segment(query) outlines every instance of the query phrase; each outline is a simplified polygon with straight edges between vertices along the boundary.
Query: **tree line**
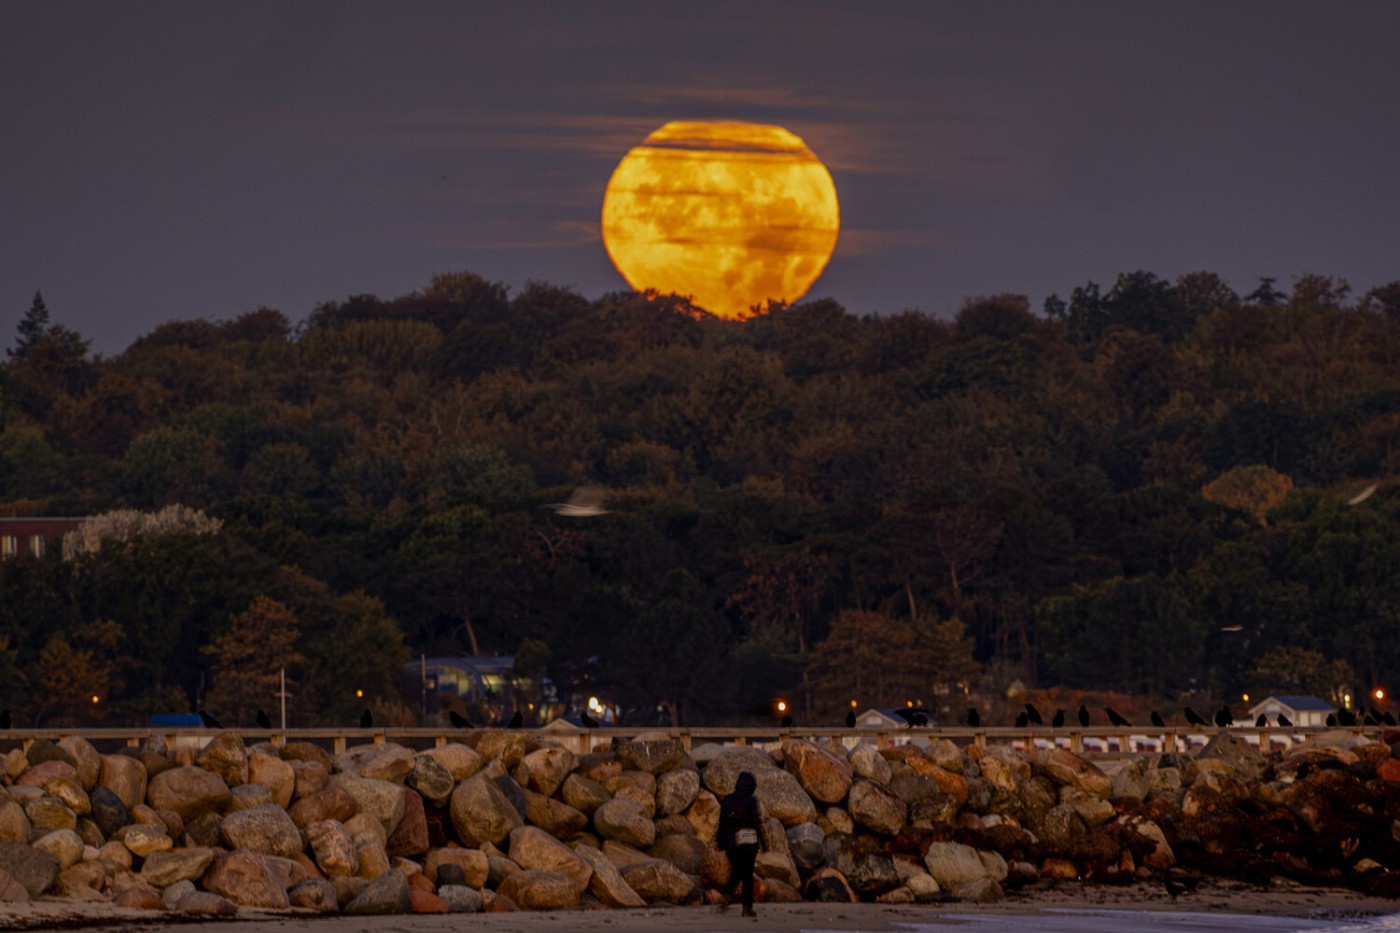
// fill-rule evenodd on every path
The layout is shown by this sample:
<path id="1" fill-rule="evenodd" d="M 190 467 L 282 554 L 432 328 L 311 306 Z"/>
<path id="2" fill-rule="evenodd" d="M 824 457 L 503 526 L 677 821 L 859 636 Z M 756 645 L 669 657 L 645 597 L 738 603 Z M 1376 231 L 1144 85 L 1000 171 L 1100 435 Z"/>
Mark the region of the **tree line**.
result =
<path id="1" fill-rule="evenodd" d="M 973 695 L 997 700 L 1016 690 L 1116 692 L 1161 705 L 1264 689 L 1341 698 L 1385 685 L 1400 659 L 1400 484 L 1400 281 L 1357 295 L 1340 279 L 1304 274 L 1285 292 L 1268 278 L 1244 297 L 1211 272 L 1166 279 L 1134 271 L 1105 289 L 1090 282 L 1034 311 L 1022 295 L 969 299 L 951 320 L 918 312 L 858 317 L 831 300 L 771 306 L 742 322 L 714 318 L 679 296 L 624 292 L 589 301 L 571 290 L 534 282 L 517 293 L 468 272 L 442 275 L 409 296 L 325 302 L 299 323 L 264 307 L 229 321 L 169 321 L 107 359 L 34 299 L 0 368 L 0 511 L 12 515 L 187 515 L 75 554 L 14 558 L 0 568 L 0 701 L 39 721 L 142 720 L 151 713 L 220 705 L 233 720 L 273 700 L 284 667 L 298 723 L 347 722 L 366 702 L 407 723 L 419 711 L 395 684 L 406 660 L 419 655 L 517 654 L 521 676 L 547 675 L 565 697 L 597 695 L 635 721 L 768 722 L 780 696 L 808 720 L 836 721 L 850 706 L 921 704 L 947 718 Z M 549 508 L 583 485 L 604 489 L 606 513 L 579 519 Z"/>

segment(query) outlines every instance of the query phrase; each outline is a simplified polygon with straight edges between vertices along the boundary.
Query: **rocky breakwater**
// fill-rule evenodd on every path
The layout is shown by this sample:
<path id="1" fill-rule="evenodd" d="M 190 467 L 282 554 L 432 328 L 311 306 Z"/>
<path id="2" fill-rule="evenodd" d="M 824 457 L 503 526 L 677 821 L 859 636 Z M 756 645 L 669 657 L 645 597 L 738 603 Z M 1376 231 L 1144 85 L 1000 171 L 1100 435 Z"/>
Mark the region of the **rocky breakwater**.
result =
<path id="1" fill-rule="evenodd" d="M 1400 733 L 1372 740 L 1333 732 L 1285 754 L 1262 755 L 1234 737 L 1220 736 L 1199 753 L 1128 759 L 1102 767 L 1062 750 L 960 747 L 947 740 L 885 749 L 791 740 L 774 750 L 706 745 L 689 752 L 666 733 L 647 734 L 583 756 L 525 733 L 488 730 L 424 752 L 392 744 L 357 746 L 336 757 L 311 743 L 245 745 L 236 735 L 222 734 L 201 750 L 150 745 L 104 756 L 82 738 L 35 742 L 0 759 L 0 900 L 18 901 L 48 895 L 195 914 L 230 914 L 241 908 L 370 914 L 715 903 L 728 866 L 715 844 L 719 805 L 743 769 L 755 774 L 773 845 L 758 858 L 759 899 L 904 903 L 941 899 L 996 900 L 1011 888 L 1073 878 L 1114 884 L 1182 870 L 1265 883 L 1276 875 L 1400 896 Z"/>

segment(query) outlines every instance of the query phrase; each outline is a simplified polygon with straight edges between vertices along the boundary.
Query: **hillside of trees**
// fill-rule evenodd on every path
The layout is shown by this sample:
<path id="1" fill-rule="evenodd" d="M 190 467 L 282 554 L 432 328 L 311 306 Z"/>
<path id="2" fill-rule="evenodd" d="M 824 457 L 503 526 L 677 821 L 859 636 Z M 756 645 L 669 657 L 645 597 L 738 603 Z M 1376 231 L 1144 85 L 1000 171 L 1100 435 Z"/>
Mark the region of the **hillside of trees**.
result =
<path id="1" fill-rule="evenodd" d="M 564 697 L 597 695 L 634 722 L 771 723 L 774 698 L 788 697 L 800 722 L 836 722 L 847 708 L 920 702 L 948 720 L 971 702 L 996 703 L 1020 684 L 1048 698 L 1109 691 L 1168 709 L 1258 689 L 1360 699 L 1400 667 L 1400 281 L 1358 296 L 1336 278 L 1302 275 L 1284 292 L 1270 279 L 1243 297 L 1209 272 L 1169 281 L 1138 271 L 1103 289 L 1091 282 L 1034 310 L 1018 295 L 970 299 L 951 321 L 918 312 L 860 317 L 829 300 L 777 307 L 741 323 L 713 318 L 677 297 L 618 292 L 595 301 L 542 283 L 511 291 L 467 272 L 446 275 L 400 299 L 357 296 L 319 306 L 300 324 L 269 308 L 230 320 L 165 323 L 112 358 L 100 358 L 36 296 L 0 368 L 0 513 L 89 517 L 126 509 L 145 515 L 147 531 L 106 537 L 96 549 L 6 560 L 0 570 L 0 702 L 28 723 L 128 722 L 203 705 L 236 722 L 275 704 L 278 670 L 287 668 L 293 723 L 352 722 L 366 703 L 404 723 L 418 714 L 417 698 L 398 694 L 403 663 L 420 655 L 514 654 L 522 678 L 547 674 Z M 579 519 L 550 509 L 584 485 L 604 490 L 607 513 Z"/>

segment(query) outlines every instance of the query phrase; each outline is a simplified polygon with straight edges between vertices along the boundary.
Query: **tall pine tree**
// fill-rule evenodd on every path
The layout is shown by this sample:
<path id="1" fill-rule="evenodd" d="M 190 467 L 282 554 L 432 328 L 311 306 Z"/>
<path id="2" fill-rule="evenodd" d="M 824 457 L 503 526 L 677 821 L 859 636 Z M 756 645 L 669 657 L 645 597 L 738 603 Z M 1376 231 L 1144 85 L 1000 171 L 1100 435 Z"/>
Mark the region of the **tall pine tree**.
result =
<path id="1" fill-rule="evenodd" d="M 36 291 L 30 308 L 20 322 L 17 328 L 18 335 L 15 347 L 7 351 L 10 359 L 22 359 L 29 349 L 49 336 L 49 314 L 40 292 Z"/>

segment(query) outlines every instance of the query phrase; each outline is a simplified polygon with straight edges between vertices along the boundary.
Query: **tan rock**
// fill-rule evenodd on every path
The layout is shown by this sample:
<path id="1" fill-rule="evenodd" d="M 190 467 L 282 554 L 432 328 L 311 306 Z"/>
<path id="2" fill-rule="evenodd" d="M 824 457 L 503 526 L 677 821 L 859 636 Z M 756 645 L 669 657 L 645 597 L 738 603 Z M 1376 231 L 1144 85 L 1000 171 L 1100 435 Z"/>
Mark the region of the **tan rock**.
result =
<path id="1" fill-rule="evenodd" d="M 511 874 L 503 880 L 497 890 L 498 895 L 508 899 L 521 910 L 550 910 L 575 908 L 579 906 L 579 892 L 571 878 L 561 873 L 548 871 L 522 870 Z"/>
<path id="2" fill-rule="evenodd" d="M 218 776 L 228 788 L 248 783 L 249 776 L 248 752 L 241 736 L 227 732 L 221 732 L 200 751 L 196 760 L 199 767 Z"/>
<path id="3" fill-rule="evenodd" d="M 455 782 L 460 782 L 478 772 L 486 762 L 485 756 L 469 746 L 458 743 L 450 743 L 427 751 L 420 754 L 431 758 L 446 768 Z"/>
<path id="4" fill-rule="evenodd" d="M 469 846 L 488 842 L 499 845 L 509 837 L 511 831 L 525 824 L 519 813 L 496 785 L 479 773 L 458 784 L 451 798 L 449 807 L 451 820 L 459 838 Z"/>
<path id="5" fill-rule="evenodd" d="M 850 763 L 844 758 L 827 749 L 807 741 L 788 740 L 781 744 L 785 768 L 796 777 L 803 790 L 816 801 L 831 804 L 843 801 L 853 781 L 853 772 Z"/>
<path id="6" fill-rule="evenodd" d="M 332 773 L 339 772 L 353 775 L 368 780 L 376 780 L 402 785 L 412 769 L 415 755 L 412 750 L 394 743 L 356 745 L 335 757 Z"/>
<path id="7" fill-rule="evenodd" d="M 293 800 L 300 800 L 314 795 L 325 789 L 329 783 L 329 771 L 324 765 L 317 761 L 302 761 L 294 760 L 285 762 L 292 768 L 295 782 L 293 793 Z"/>
<path id="8" fill-rule="evenodd" d="M 405 787 L 400 783 L 374 778 L 363 778 L 350 773 L 332 774 L 331 787 L 344 789 L 356 803 L 357 813 L 368 814 L 379 820 L 387 835 L 392 833 L 402 819 L 405 811 Z"/>
<path id="9" fill-rule="evenodd" d="M 72 759 L 80 786 L 86 791 L 91 791 L 96 784 L 99 776 L 103 757 L 88 740 L 80 736 L 66 736 L 58 741 L 57 745 Z"/>
<path id="10" fill-rule="evenodd" d="M 566 876 L 574 887 L 576 896 L 586 890 L 591 879 L 592 871 L 590 864 L 550 834 L 534 826 L 523 826 L 512 831 L 509 838 L 509 851 L 511 859 L 524 870 L 533 870 L 557 872 Z"/>
<path id="11" fill-rule="evenodd" d="M 328 787 L 323 790 L 295 801 L 288 811 L 294 823 L 303 827 L 313 822 L 332 819 L 344 822 L 354 816 L 358 810 L 356 800 L 342 787 Z"/>
<path id="12" fill-rule="evenodd" d="M 129 810 L 144 801 L 147 787 L 147 773 L 145 765 L 138 759 L 124 755 L 104 755 L 101 759 L 97 783 L 112 790 Z"/>
<path id="13" fill-rule="evenodd" d="M 173 848 L 173 841 L 163 825 L 143 823 L 129 825 L 116 832 L 112 838 L 121 842 L 137 857 L 145 858 L 155 852 Z"/>
<path id="14" fill-rule="evenodd" d="M 645 906 L 646 902 L 627 884 L 617 866 L 599 850 L 586 846 L 575 846 L 574 853 L 592 869 L 588 887 L 589 892 L 608 907 L 633 908 Z"/>
<path id="15" fill-rule="evenodd" d="M 290 806 L 296 789 L 296 775 L 292 765 L 278 757 L 259 751 L 254 751 L 248 755 L 248 779 L 250 784 L 261 785 L 268 788 L 275 803 L 285 810 Z"/>
<path id="16" fill-rule="evenodd" d="M 698 793 L 695 800 L 685 812 L 686 818 L 694 828 L 696 836 L 706 843 L 712 843 L 716 840 L 720 810 L 719 799 L 710 791 L 701 789 Z"/>
<path id="17" fill-rule="evenodd" d="M 228 786 L 219 775 L 199 767 L 184 766 L 163 771 L 150 780 L 147 792 L 147 799 L 150 805 L 157 809 L 170 809 L 177 813 L 187 822 L 211 812 L 219 812 L 227 805 L 231 797 Z"/>
<path id="18" fill-rule="evenodd" d="M 358 874 L 359 869 L 359 854 L 355 844 L 342 823 L 337 820 L 324 820 L 307 824 L 306 833 L 317 866 L 329 877 Z"/>
<path id="19" fill-rule="evenodd" d="M 436 881 L 439 867 L 444 864 L 456 865 L 461 869 L 465 877 L 465 885 L 478 890 L 486 884 L 489 873 L 488 857 L 481 850 L 455 847 L 445 847 L 430 850 L 424 862 L 423 873 Z"/>

